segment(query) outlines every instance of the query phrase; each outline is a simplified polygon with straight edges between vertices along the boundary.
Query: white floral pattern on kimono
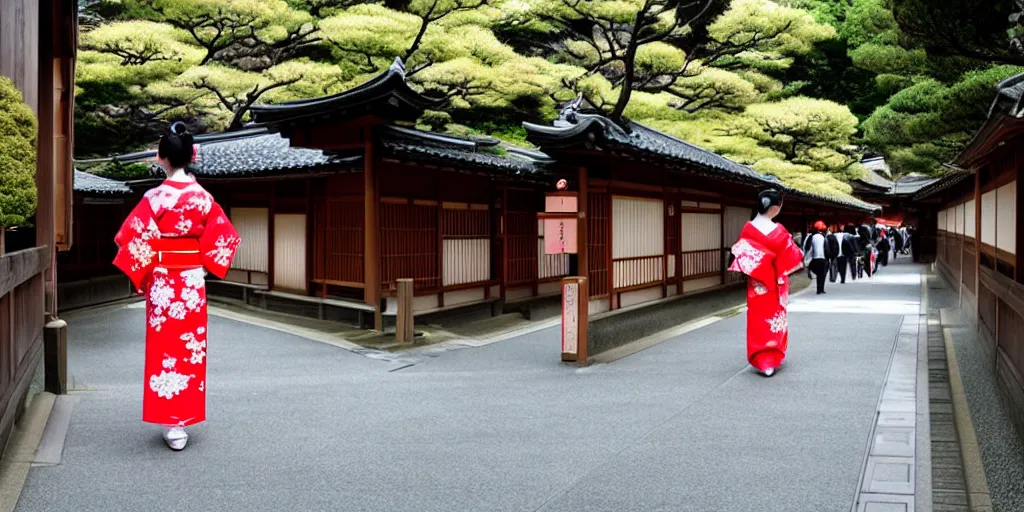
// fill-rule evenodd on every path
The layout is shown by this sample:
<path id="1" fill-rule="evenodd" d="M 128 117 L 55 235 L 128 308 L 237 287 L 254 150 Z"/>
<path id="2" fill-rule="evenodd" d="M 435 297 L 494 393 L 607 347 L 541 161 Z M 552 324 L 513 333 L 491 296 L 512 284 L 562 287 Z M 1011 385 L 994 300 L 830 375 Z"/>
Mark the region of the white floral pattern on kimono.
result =
<path id="1" fill-rule="evenodd" d="M 765 321 L 769 324 L 770 332 L 777 333 L 788 331 L 788 322 L 786 310 L 780 310 L 775 315 Z"/>
<path id="2" fill-rule="evenodd" d="M 149 383 L 150 389 L 156 393 L 161 398 L 171 399 L 183 391 L 188 388 L 188 383 L 191 376 L 181 374 L 173 370 L 169 371 L 163 371 L 158 375 L 151 375 Z"/>
<path id="3" fill-rule="evenodd" d="M 736 257 L 736 262 L 744 273 L 750 273 L 758 266 L 765 255 L 765 253 L 755 248 L 745 240 L 741 239 L 733 245 L 731 253 Z"/>

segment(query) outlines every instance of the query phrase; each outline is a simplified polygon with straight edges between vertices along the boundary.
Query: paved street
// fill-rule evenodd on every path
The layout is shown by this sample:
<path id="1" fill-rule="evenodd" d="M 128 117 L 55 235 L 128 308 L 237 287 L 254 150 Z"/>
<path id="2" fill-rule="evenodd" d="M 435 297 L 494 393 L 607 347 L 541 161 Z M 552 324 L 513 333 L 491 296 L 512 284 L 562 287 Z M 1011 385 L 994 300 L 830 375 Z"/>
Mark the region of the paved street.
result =
<path id="1" fill-rule="evenodd" d="M 889 266 L 871 280 L 828 285 L 825 297 L 806 292 L 793 299 L 790 318 L 791 346 L 787 364 L 773 379 L 761 378 L 745 363 L 744 315 L 735 316 L 673 339 L 613 363 L 579 369 L 560 364 L 558 330 L 548 329 L 490 345 L 445 352 L 406 366 L 251 325 L 211 316 L 208 390 L 209 421 L 192 429 L 188 449 L 176 454 L 165 447 L 158 427 L 140 422 L 144 335 L 143 310 L 129 307 L 69 317 L 69 358 L 77 396 L 61 465 L 32 469 L 18 511 L 207 510 L 480 511 L 850 511 L 857 496 L 873 426 L 901 324 L 912 318 L 915 331 L 921 287 L 918 267 L 903 263 Z"/>

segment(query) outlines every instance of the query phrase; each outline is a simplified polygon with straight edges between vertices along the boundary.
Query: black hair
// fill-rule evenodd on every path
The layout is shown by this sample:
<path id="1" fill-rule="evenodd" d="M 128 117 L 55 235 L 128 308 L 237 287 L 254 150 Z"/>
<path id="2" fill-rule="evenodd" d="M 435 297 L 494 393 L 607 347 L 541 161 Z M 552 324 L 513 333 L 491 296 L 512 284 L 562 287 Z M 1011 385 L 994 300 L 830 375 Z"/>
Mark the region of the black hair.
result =
<path id="1" fill-rule="evenodd" d="M 193 135 L 188 130 L 184 123 L 180 122 L 174 122 L 168 128 L 166 133 L 160 137 L 158 149 L 158 156 L 167 160 L 173 169 L 185 168 L 191 161 L 193 157 Z"/>
<path id="2" fill-rule="evenodd" d="M 781 192 L 774 188 L 770 188 L 761 191 L 758 196 L 756 207 L 756 211 L 760 214 L 765 214 L 773 206 L 781 206 L 783 200 L 783 196 Z"/>

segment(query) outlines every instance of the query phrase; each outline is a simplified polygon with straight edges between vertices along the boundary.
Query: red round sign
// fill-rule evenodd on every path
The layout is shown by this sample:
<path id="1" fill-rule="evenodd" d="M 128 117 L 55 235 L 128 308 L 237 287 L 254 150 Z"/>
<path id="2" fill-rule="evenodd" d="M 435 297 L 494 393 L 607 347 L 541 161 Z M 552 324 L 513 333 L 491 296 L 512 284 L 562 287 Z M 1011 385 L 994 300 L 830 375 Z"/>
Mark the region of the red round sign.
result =
<path id="1" fill-rule="evenodd" d="M 556 184 L 556 188 L 559 190 L 565 190 L 567 187 L 567 181 L 564 179 L 560 179 Z"/>

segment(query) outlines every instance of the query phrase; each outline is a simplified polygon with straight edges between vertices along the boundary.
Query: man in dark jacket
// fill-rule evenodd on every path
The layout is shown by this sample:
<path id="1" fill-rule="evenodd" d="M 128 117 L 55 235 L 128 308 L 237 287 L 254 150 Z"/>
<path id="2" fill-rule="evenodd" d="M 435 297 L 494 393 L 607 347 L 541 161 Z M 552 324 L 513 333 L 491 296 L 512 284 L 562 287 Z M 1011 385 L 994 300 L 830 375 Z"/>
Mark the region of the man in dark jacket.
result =
<path id="1" fill-rule="evenodd" d="M 904 251 L 904 245 L 903 230 L 902 225 L 899 229 L 895 229 L 893 233 L 894 245 L 894 252 L 893 259 L 895 260 L 899 254 Z"/>
<path id="2" fill-rule="evenodd" d="M 858 231 L 859 238 L 858 241 L 861 249 L 861 253 L 863 260 L 863 266 L 869 278 L 871 277 L 873 272 L 872 255 L 874 248 L 871 235 L 872 231 L 867 225 L 861 225 Z"/>
<path id="3" fill-rule="evenodd" d="M 878 251 L 878 263 L 882 266 L 887 266 L 891 249 L 891 244 L 889 240 L 887 231 L 883 229 L 879 231 L 879 237 L 876 243 Z"/>
<path id="4" fill-rule="evenodd" d="M 830 234 L 827 238 L 829 251 L 833 257 L 836 273 L 840 278 L 840 282 L 845 284 L 846 280 L 846 272 L 847 264 L 851 261 L 853 253 L 850 249 L 850 244 L 846 237 L 850 236 L 847 231 L 840 230 L 835 233 Z M 835 283 L 835 274 L 832 274 L 830 280 Z"/>

